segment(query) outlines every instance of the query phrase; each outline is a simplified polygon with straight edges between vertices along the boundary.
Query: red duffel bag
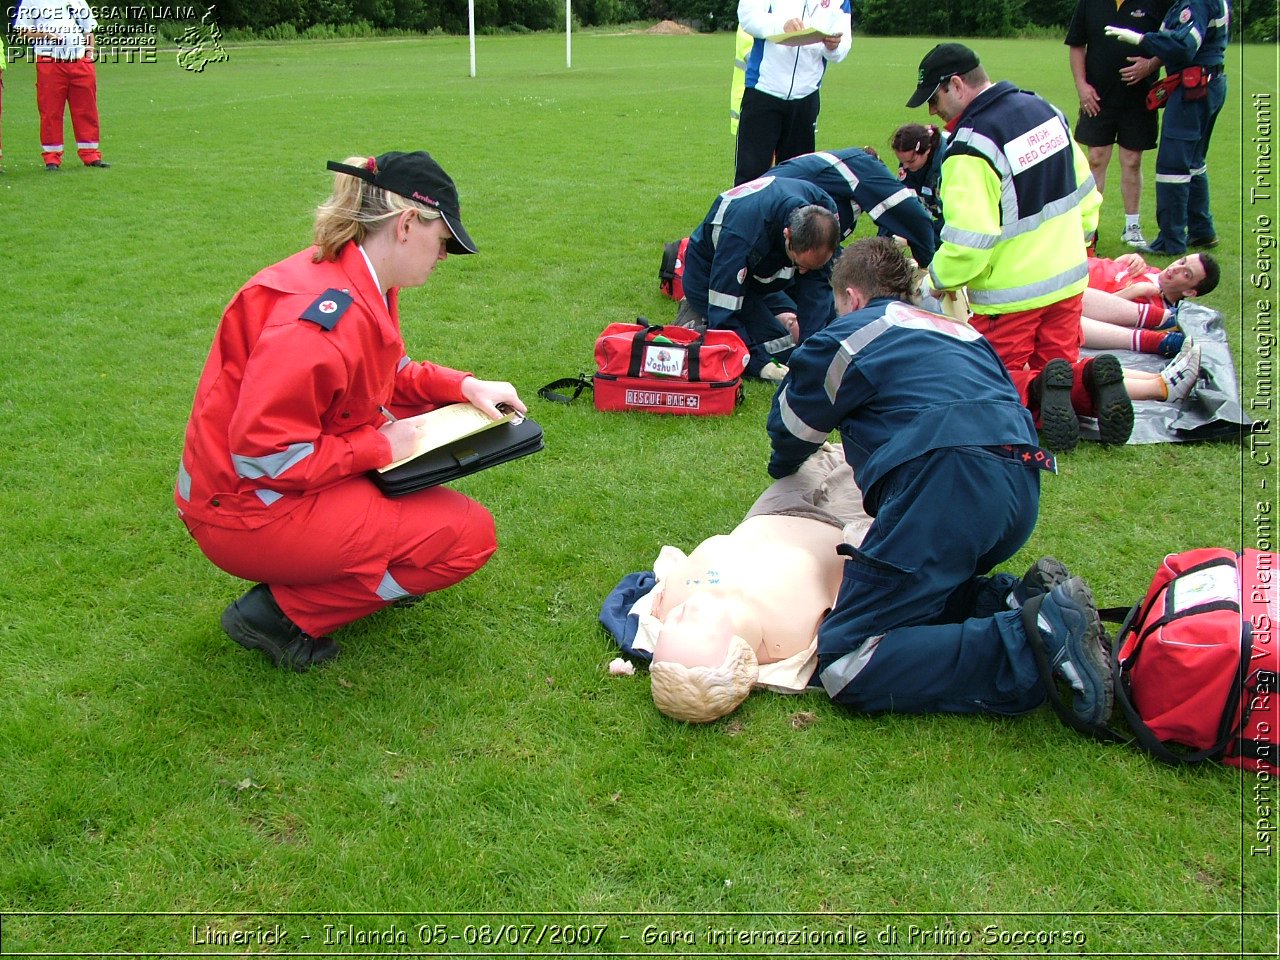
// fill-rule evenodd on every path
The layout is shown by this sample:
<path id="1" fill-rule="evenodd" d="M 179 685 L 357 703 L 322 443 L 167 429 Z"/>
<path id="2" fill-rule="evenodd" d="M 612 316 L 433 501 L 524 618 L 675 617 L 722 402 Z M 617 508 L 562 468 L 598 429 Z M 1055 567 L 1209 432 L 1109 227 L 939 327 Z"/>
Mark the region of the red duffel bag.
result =
<path id="1" fill-rule="evenodd" d="M 595 343 L 596 372 L 593 377 L 593 396 L 596 409 L 604 411 L 638 411 L 690 415 L 728 415 L 742 399 L 741 379 L 748 360 L 748 350 L 740 338 L 732 331 L 708 330 L 701 335 L 689 328 L 638 323 L 613 323 L 606 327 Z"/>
<path id="2" fill-rule="evenodd" d="M 1277 616 L 1280 575 L 1276 553 L 1248 549 L 1240 553 L 1226 548 L 1203 548 L 1167 555 L 1161 564 L 1143 601 L 1132 609 L 1115 644 L 1113 665 L 1117 703 L 1139 745 L 1168 763 L 1214 760 L 1256 771 L 1279 772 L 1280 691 L 1277 687 L 1280 656 Z"/>

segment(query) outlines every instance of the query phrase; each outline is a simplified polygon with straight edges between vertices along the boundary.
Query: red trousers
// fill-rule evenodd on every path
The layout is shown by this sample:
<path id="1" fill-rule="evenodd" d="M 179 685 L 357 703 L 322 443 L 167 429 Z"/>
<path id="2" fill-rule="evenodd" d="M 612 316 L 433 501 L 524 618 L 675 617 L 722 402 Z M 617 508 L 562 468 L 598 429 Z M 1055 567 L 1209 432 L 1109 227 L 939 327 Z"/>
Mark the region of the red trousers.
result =
<path id="1" fill-rule="evenodd" d="M 313 636 L 320 636 L 374 612 L 401 597 L 437 591 L 457 583 L 483 566 L 497 548 L 493 518 L 482 505 L 447 487 L 436 487 L 398 498 L 386 498 L 366 477 L 356 477 L 313 495 L 287 515 L 256 530 L 238 530 L 189 521 L 188 530 L 207 557 L 218 567 L 241 579 L 268 583 L 278 605 L 294 623 Z"/>
<path id="2" fill-rule="evenodd" d="M 1050 360 L 1061 358 L 1071 363 L 1079 381 L 1079 368 L 1082 364 L 1079 353 L 1083 338 L 1081 322 L 1083 293 L 1040 308 L 996 315 L 975 315 L 971 323 L 988 341 L 1004 363 L 1023 403 L 1027 404 L 1028 386 Z"/>
<path id="3" fill-rule="evenodd" d="M 64 113 L 69 105 L 78 155 L 85 164 L 101 160 L 95 65 L 92 60 L 62 61 L 41 57 L 36 61 L 36 88 L 40 127 L 42 158 L 45 164 L 61 164 L 64 149 L 63 140 Z"/>

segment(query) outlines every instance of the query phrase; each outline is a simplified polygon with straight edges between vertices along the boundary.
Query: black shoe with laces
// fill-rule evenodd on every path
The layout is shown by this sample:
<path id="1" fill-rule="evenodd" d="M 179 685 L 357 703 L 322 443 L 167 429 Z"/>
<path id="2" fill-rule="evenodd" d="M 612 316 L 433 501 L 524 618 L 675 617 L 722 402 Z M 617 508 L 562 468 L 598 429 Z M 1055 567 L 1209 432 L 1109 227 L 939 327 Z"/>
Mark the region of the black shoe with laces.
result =
<path id="1" fill-rule="evenodd" d="M 1079 440 L 1079 423 L 1070 398 L 1073 381 L 1072 367 L 1065 359 L 1050 360 L 1033 383 L 1031 393 L 1038 402 L 1041 441 L 1049 450 L 1056 452 L 1066 452 L 1074 449 Z"/>
<path id="2" fill-rule="evenodd" d="M 1034 597 L 1049 593 L 1053 588 L 1069 580 L 1071 575 L 1065 565 L 1052 556 L 1045 556 L 1034 562 L 1019 582 L 1014 585 L 1008 596 L 1008 607 L 1015 609 L 1021 608 Z"/>
<path id="3" fill-rule="evenodd" d="M 1208 236 L 1204 237 L 1189 237 L 1186 246 L 1204 249 L 1211 249 L 1219 245 L 1219 241 L 1216 236 Z"/>
<path id="4" fill-rule="evenodd" d="M 1082 376 L 1086 390 L 1093 402 L 1098 425 L 1100 442 L 1105 445 L 1124 445 L 1128 440 L 1132 431 L 1134 420 L 1133 406 L 1125 386 L 1123 369 L 1118 359 L 1111 354 L 1101 354 L 1084 365 Z"/>
<path id="5" fill-rule="evenodd" d="M 267 585 L 260 582 L 224 610 L 221 619 L 222 628 L 234 641 L 247 648 L 262 650 L 276 666 L 303 672 L 318 664 L 334 658 L 340 653 L 340 647 L 329 637 L 313 637 L 294 624 L 283 612 L 273 598 Z"/>

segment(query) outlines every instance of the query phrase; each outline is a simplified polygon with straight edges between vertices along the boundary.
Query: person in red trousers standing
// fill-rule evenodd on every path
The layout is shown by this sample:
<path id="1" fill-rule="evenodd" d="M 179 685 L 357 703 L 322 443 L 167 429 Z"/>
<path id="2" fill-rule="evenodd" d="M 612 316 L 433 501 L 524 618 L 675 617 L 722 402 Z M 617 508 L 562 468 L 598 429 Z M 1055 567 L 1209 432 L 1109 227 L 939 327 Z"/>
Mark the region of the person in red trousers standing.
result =
<path id="1" fill-rule="evenodd" d="M 31 44 L 36 61 L 36 85 L 42 156 L 47 171 L 60 171 L 64 151 L 63 128 L 65 111 L 69 105 L 78 155 L 86 167 L 107 168 L 100 149 L 93 31 L 97 28 L 97 21 L 85 0 L 58 2 L 51 0 L 21 0 L 15 19 L 16 33 Z"/>

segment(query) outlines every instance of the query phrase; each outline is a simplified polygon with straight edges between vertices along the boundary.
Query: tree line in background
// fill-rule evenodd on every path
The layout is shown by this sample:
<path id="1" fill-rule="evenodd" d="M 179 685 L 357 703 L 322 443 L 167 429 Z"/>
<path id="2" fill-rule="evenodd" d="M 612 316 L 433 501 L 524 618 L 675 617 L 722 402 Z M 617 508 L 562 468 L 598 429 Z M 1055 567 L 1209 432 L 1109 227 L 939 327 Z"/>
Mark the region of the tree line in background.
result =
<path id="1" fill-rule="evenodd" d="M 216 18 L 222 28 L 267 36 L 332 34 L 349 35 L 387 31 L 466 33 L 468 20 L 468 0 L 218 0 Z M 1013 36 L 1029 32 L 1064 31 L 1074 9 L 1075 0 L 853 0 L 858 32 L 865 35 L 919 35 L 940 37 Z M 736 26 L 737 0 L 571 0 L 574 23 L 587 26 L 667 19 L 691 23 L 701 30 L 731 29 Z M 478 31 L 564 29 L 565 0 L 475 0 L 475 20 Z M 1277 38 L 1277 14 L 1274 0 L 1237 0 L 1233 5 L 1238 35 L 1255 42 L 1274 42 Z"/>

